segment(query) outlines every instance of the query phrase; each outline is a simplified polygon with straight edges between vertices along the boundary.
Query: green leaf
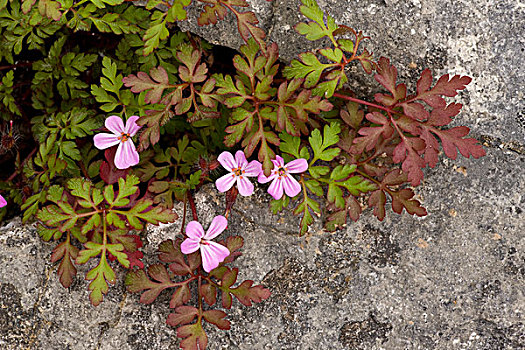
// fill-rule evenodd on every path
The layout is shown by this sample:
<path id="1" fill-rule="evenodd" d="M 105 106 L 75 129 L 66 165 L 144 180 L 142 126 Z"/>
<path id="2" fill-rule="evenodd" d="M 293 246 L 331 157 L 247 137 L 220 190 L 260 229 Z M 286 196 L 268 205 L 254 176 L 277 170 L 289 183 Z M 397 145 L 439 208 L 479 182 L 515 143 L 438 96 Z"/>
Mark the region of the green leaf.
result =
<path id="1" fill-rule="evenodd" d="M 97 306 L 101 303 L 103 299 L 103 295 L 108 292 L 108 282 L 114 284 L 116 280 L 116 276 L 114 271 L 109 265 L 106 259 L 106 255 L 104 254 L 101 259 L 98 265 L 94 268 L 89 271 L 86 275 L 86 279 L 92 281 L 87 288 L 91 291 L 90 296 L 91 303 L 95 306 Z"/>
<path id="2" fill-rule="evenodd" d="M 139 219 L 158 226 L 159 223 L 166 223 L 175 221 L 178 217 L 175 212 L 169 209 L 164 208 L 158 205 L 153 207 L 153 201 L 149 199 L 141 199 L 128 211 L 123 213 L 128 221 L 130 225 L 137 229 L 142 229 L 143 225 Z"/>
<path id="3" fill-rule="evenodd" d="M 299 154 L 299 149 L 301 141 L 302 140 L 298 137 L 294 137 L 294 136 L 287 133 L 280 133 L 279 136 L 281 142 L 279 146 L 280 151 L 286 153 L 290 154 L 295 158 L 302 158 Z"/>
<path id="4" fill-rule="evenodd" d="M 314 53 L 308 52 L 299 55 L 300 61 L 296 60 L 292 60 L 290 66 L 285 67 L 283 71 L 283 75 L 289 79 L 300 78 L 305 78 L 304 85 L 307 89 L 315 86 L 319 81 L 321 75 L 325 69 L 337 66 L 334 64 L 325 64 L 321 63 Z"/>
<path id="5" fill-rule="evenodd" d="M 294 211 L 295 215 L 303 214 L 300 223 L 300 235 L 304 235 L 308 231 L 308 227 L 312 224 L 314 220 L 312 215 L 313 211 L 319 215 L 321 214 L 319 203 L 318 203 L 312 199 L 305 195 Z"/>
<path id="6" fill-rule="evenodd" d="M 158 48 L 160 40 L 164 40 L 168 37 L 169 33 L 168 29 L 166 27 L 166 17 L 167 13 L 162 13 L 159 11 L 155 11 L 157 19 L 152 22 L 152 23 L 146 31 L 143 40 L 145 43 L 143 55 L 146 56 L 153 52 L 154 49 Z"/>
<path id="7" fill-rule="evenodd" d="M 337 123 L 333 122 L 329 125 L 325 125 L 323 132 L 323 136 L 321 136 L 321 132 L 317 129 L 313 130 L 309 139 L 310 144 L 314 153 L 314 159 L 310 162 L 310 166 L 314 164 L 316 160 L 320 160 L 329 161 L 333 160 L 337 156 L 338 156 L 341 150 L 338 148 L 328 148 L 334 145 L 339 141 L 339 134 L 341 130 L 340 125 Z"/>
<path id="8" fill-rule="evenodd" d="M 134 175 L 129 175 L 124 179 L 119 177 L 118 184 L 119 189 L 117 196 L 114 201 L 109 201 L 107 197 L 106 198 L 111 207 L 115 206 L 119 207 L 127 205 L 129 203 L 129 199 L 125 197 L 133 195 L 138 189 L 138 185 L 141 181 Z M 112 186 L 111 184 L 107 186 Z"/>
<path id="9" fill-rule="evenodd" d="M 305 35 L 307 39 L 312 41 L 320 39 L 326 36 L 334 43 L 333 33 L 338 27 L 333 17 L 326 15 L 326 24 L 324 20 L 325 15 L 315 0 L 302 0 L 302 6 L 300 6 L 300 12 L 313 21 L 306 23 L 302 22 L 296 25 L 295 29 L 300 34 Z"/>
<path id="10" fill-rule="evenodd" d="M 278 200 L 274 200 L 273 198 L 270 202 L 270 208 L 273 214 L 276 214 L 280 212 L 289 205 L 289 202 L 290 200 L 288 196 L 283 196 Z"/>

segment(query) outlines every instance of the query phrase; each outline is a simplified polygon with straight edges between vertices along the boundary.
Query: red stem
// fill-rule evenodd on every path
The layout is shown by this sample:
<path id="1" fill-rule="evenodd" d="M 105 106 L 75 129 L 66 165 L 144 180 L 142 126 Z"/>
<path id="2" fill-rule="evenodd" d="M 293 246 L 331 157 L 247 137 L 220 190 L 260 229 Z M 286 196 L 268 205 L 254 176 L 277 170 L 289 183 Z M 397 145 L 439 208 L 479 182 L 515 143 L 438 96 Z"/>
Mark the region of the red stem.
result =
<path id="1" fill-rule="evenodd" d="M 22 62 L 20 63 L 14 64 L 12 65 L 0 66 L 0 70 L 12 69 L 14 68 L 26 66 L 29 66 L 33 64 L 33 62 Z"/>
<path id="2" fill-rule="evenodd" d="M 188 202 L 189 202 L 192 213 L 192 216 L 194 221 L 198 221 L 197 211 L 196 208 L 195 203 L 192 196 L 190 192 L 189 191 L 187 192 Z"/>
<path id="3" fill-rule="evenodd" d="M 388 112 L 396 114 L 400 114 L 400 112 L 398 112 L 389 108 L 385 107 L 372 103 L 362 100 L 338 93 L 334 93 L 333 95 L 334 97 L 338 97 L 346 100 L 369 106 Z"/>
<path id="4" fill-rule="evenodd" d="M 32 157 L 36 152 L 38 149 L 36 146 L 30 153 L 22 162 L 20 166 L 20 168 L 22 168 L 28 159 Z M 6 180 L 8 181 L 12 181 L 17 174 L 18 174 L 18 170 L 14 170 L 16 171 Z"/>

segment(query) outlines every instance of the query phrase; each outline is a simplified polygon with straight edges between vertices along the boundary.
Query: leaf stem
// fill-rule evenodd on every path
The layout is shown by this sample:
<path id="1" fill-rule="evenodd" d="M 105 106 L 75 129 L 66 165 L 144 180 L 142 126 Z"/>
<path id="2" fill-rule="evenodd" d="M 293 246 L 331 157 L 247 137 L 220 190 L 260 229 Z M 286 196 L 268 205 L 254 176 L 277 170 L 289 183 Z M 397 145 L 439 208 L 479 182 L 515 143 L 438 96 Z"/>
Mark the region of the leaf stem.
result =
<path id="1" fill-rule="evenodd" d="M 194 221 L 198 221 L 198 217 L 196 208 L 194 200 L 189 190 L 187 193 L 187 195 L 188 201 L 190 205 L 191 213 L 192 211 L 192 216 Z"/>
<path id="2" fill-rule="evenodd" d="M 28 159 L 29 159 L 35 154 L 38 149 L 38 147 L 35 147 L 29 154 L 22 162 L 20 165 L 20 169 L 24 166 Z M 14 179 L 17 174 L 18 174 L 19 170 L 15 170 L 7 180 L 8 182 Z"/>
<path id="3" fill-rule="evenodd" d="M 391 113 L 396 114 L 403 114 L 392 109 L 385 107 L 369 102 L 359 99 L 351 97 L 350 96 L 338 93 L 334 93 L 333 95 L 334 97 L 338 97 L 343 99 L 372 107 Z"/>
<path id="4" fill-rule="evenodd" d="M 180 234 L 184 235 L 184 229 L 186 216 L 187 210 L 187 196 L 185 196 L 183 202 L 183 212 L 181 228 Z"/>

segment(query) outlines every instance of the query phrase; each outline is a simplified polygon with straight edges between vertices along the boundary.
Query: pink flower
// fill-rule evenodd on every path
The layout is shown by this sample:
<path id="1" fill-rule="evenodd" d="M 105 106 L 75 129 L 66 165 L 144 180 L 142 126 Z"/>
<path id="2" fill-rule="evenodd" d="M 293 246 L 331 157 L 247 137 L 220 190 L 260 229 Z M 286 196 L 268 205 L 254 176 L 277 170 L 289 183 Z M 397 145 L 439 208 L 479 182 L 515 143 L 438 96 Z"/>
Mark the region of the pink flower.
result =
<path id="1" fill-rule="evenodd" d="M 98 134 L 94 136 L 94 141 L 95 147 L 102 150 L 118 144 L 118 147 L 115 156 L 115 166 L 119 169 L 126 169 L 139 163 L 139 155 L 131 139 L 141 127 L 135 121 L 140 118 L 137 116 L 131 116 L 126 122 L 125 127 L 122 120 L 119 116 L 111 116 L 106 119 L 105 124 L 106 128 L 110 130 L 113 134 L 105 133 Z"/>
<path id="2" fill-rule="evenodd" d="M 243 152 L 239 150 L 235 153 L 235 160 L 231 153 L 225 151 L 220 154 L 218 158 L 219 163 L 231 173 L 229 173 L 216 180 L 216 187 L 221 192 L 227 192 L 234 184 L 236 181 L 239 192 L 242 196 L 248 196 L 254 193 L 254 186 L 246 177 L 255 177 L 259 175 L 262 169 L 262 164 L 255 160 L 253 160 L 249 164 Z"/>
<path id="3" fill-rule="evenodd" d="M 190 254 L 200 249 L 202 259 L 203 267 L 206 272 L 209 272 L 217 267 L 223 260 L 231 254 L 225 246 L 210 240 L 216 237 L 226 229 L 227 225 L 227 220 L 223 215 L 215 216 L 205 235 L 202 225 L 196 221 L 190 221 L 186 227 L 186 235 L 189 237 L 183 241 L 181 245 L 181 252 L 184 254 Z"/>
<path id="4" fill-rule="evenodd" d="M 0 196 L 0 208 L 3 207 L 5 207 L 7 205 L 7 201 L 5 199 L 1 194 Z"/>
<path id="5" fill-rule="evenodd" d="M 269 177 L 267 177 L 261 172 L 258 178 L 259 183 L 266 183 L 273 180 L 273 181 L 267 191 L 277 200 L 283 196 L 283 190 L 290 197 L 296 196 L 301 190 L 301 186 L 298 181 L 293 178 L 289 173 L 302 173 L 308 169 L 308 164 L 306 160 L 301 158 L 291 161 L 285 165 L 283 158 L 277 155 L 275 160 L 272 160 L 274 167 Z"/>

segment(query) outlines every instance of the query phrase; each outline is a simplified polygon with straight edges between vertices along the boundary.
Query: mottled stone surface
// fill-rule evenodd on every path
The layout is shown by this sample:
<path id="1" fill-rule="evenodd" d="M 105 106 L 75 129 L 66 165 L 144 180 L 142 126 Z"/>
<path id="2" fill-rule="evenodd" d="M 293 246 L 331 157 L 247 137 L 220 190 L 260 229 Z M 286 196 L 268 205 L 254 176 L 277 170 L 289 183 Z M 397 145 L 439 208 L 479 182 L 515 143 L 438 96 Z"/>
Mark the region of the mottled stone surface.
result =
<path id="1" fill-rule="evenodd" d="M 478 160 L 460 158 L 454 161 L 443 159 L 436 168 L 426 171 L 426 180 L 416 191 L 430 214 L 423 218 L 388 213 L 384 222 L 377 221 L 367 210 L 359 221 L 333 233 L 323 232 L 319 221 L 304 238 L 296 236 L 297 218 L 287 213 L 275 217 L 267 210 L 269 198 L 259 187 L 254 197 L 239 200 L 232 215 L 227 235 L 242 234 L 245 238 L 244 255 L 236 262 L 240 269 L 239 279 L 252 279 L 267 286 L 272 292 L 270 299 L 250 309 L 236 303 L 228 315 L 233 328 L 228 333 L 209 327 L 210 349 L 395 349 L 524 349 L 525 339 L 525 165 L 524 72 L 525 4 L 521 1 L 386 0 L 334 1 L 319 1 L 339 22 L 361 29 L 372 38 L 368 45 L 376 54 L 389 56 L 400 70 L 400 76 L 414 83 L 422 69 L 428 66 L 437 74 L 458 73 L 474 76 L 473 84 L 457 99 L 467 105 L 457 119 L 459 124 L 468 125 L 487 146 L 487 156 Z M 87 283 L 79 277 L 68 291 L 61 287 L 49 258 L 54 245 L 40 241 L 33 226 L 22 226 L 17 219 L 0 228 L 0 349 L 176 349 L 179 345 L 174 330 L 165 324 L 170 295 L 164 292 L 153 305 L 138 304 L 139 295 L 127 293 L 123 286 L 123 270 L 101 306 L 94 308 L 88 302 Z M 257 1 L 252 6 L 263 14 L 262 26 L 279 45 L 284 58 L 291 59 L 301 50 L 317 47 L 293 33 L 293 26 L 299 18 L 296 1 Z M 224 197 L 208 185 L 196 197 L 198 212 L 204 226 L 224 210 Z M 164 239 L 173 238 L 181 228 L 178 221 L 172 225 L 150 229 L 144 233 L 146 262 L 154 263 L 156 246 Z M 240 44 L 233 22 L 225 22 L 211 29 L 200 30 L 191 22 L 186 26 L 215 42 L 235 47 Z M 378 88 L 357 69 L 350 76 L 352 86 L 366 98 Z M 79 272 L 84 274 L 89 267 L 81 267 Z"/>

